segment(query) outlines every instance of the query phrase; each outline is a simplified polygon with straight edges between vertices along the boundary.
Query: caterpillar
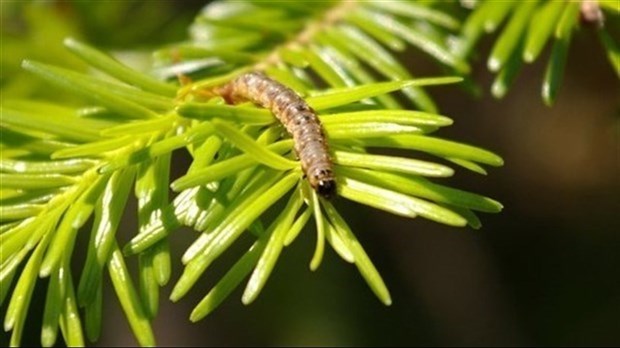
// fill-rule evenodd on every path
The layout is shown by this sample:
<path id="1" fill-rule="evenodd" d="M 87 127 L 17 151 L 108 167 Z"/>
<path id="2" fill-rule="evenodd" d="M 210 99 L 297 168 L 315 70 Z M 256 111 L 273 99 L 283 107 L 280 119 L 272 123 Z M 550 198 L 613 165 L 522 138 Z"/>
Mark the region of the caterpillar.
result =
<path id="1" fill-rule="evenodd" d="M 221 96 L 230 104 L 248 101 L 270 110 L 283 125 L 294 140 L 294 149 L 300 161 L 304 174 L 312 188 L 323 197 L 329 198 L 336 193 L 336 183 L 333 171 L 333 163 L 329 155 L 328 146 L 324 131 L 316 112 L 298 95 L 291 89 L 259 72 L 251 72 L 242 75 L 222 86 L 216 88 L 215 93 Z"/>

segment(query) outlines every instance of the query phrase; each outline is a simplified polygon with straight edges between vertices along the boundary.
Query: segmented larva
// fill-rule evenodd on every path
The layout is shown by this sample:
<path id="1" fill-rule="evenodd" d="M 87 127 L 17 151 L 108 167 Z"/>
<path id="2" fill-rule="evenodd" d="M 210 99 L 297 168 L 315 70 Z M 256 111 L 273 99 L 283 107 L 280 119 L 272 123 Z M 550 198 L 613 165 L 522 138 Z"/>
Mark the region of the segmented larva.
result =
<path id="1" fill-rule="evenodd" d="M 336 192 L 336 184 L 333 172 L 333 164 L 329 155 L 327 141 L 319 119 L 315 111 L 299 96 L 291 89 L 259 72 L 251 72 L 240 76 L 228 83 L 216 89 L 216 93 L 220 95 L 230 104 L 245 101 L 249 101 L 270 110 L 284 126 L 293 139 L 294 143 L 294 148 L 301 163 L 303 171 L 313 189 L 322 196 L 328 198 Z"/>

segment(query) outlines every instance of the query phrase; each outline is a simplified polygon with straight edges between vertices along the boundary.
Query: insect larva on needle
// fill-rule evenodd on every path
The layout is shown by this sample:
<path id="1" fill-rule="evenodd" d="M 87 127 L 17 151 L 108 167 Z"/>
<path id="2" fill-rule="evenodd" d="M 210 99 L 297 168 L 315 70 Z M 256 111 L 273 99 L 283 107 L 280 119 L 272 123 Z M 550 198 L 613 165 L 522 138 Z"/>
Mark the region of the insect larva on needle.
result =
<path id="1" fill-rule="evenodd" d="M 249 101 L 262 107 L 269 109 L 284 126 L 293 139 L 295 151 L 301 163 L 303 171 L 313 189 L 322 196 L 328 198 L 336 193 L 336 184 L 333 172 L 333 164 L 329 155 L 327 141 L 319 119 L 315 111 L 299 96 L 291 89 L 259 72 L 249 72 L 214 90 L 217 94 L 223 97 L 227 103 L 235 103 Z"/>

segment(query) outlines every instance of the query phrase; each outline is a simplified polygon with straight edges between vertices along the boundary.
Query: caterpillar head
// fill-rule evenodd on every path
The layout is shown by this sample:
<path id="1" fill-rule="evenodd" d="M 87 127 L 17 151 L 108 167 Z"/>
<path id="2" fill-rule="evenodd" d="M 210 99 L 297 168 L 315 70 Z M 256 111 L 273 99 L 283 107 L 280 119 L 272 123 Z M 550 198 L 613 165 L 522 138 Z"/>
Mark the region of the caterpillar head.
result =
<path id="1" fill-rule="evenodd" d="M 325 169 L 318 169 L 309 175 L 309 180 L 311 185 L 315 190 L 318 194 L 325 198 L 330 198 L 334 196 L 336 192 L 336 183 L 335 179 L 331 170 Z"/>

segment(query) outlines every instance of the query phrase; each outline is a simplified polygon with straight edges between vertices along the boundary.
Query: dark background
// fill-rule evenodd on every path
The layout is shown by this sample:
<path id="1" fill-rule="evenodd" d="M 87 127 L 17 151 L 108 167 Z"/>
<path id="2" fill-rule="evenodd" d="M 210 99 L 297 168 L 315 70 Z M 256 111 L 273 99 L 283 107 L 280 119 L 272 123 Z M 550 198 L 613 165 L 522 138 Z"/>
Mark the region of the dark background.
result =
<path id="1" fill-rule="evenodd" d="M 234 255 L 223 259 L 186 298 L 173 305 L 167 298 L 180 272 L 180 255 L 196 234 L 186 229 L 173 234 L 173 279 L 162 291 L 160 314 L 153 324 L 159 346 L 365 345 L 620 345 L 620 130 L 619 105 L 620 85 L 593 32 L 581 29 L 572 42 L 564 82 L 555 105 L 551 109 L 543 105 L 540 93 L 547 53 L 536 63 L 525 67 L 505 99 L 495 101 L 488 92 L 492 79 L 482 60 L 474 64 L 474 77 L 486 92 L 479 100 L 454 87 L 438 87 L 430 90 L 443 113 L 455 119 L 455 125 L 439 132 L 440 136 L 478 145 L 499 153 L 506 162 L 504 167 L 490 170 L 486 177 L 460 170 L 448 182 L 454 186 L 491 196 L 506 206 L 502 214 L 482 215 L 482 230 L 451 228 L 421 219 L 407 220 L 337 198 L 336 203 L 381 273 L 392 294 L 393 305 L 385 308 L 373 295 L 354 267 L 343 262 L 329 249 L 321 266 L 315 273 L 307 268 L 316 243 L 313 224 L 283 253 L 269 282 L 256 302 L 247 307 L 240 304 L 241 288 L 207 318 L 192 325 L 188 315 L 220 273 L 234 260 Z M 101 35 L 95 21 L 84 21 L 83 13 L 67 5 L 49 7 L 50 15 L 75 22 L 73 30 L 98 47 L 132 48 L 131 41 L 146 49 L 163 41 L 182 40 L 189 21 L 203 3 L 195 2 L 150 2 L 154 19 L 166 12 L 162 27 L 139 28 L 140 21 L 126 21 L 127 14 L 140 9 L 136 4 L 119 9 L 118 20 L 133 37 Z M 96 343 L 100 346 L 136 345 L 110 285 L 104 311 L 103 337 Z M 45 284 L 41 281 L 31 305 L 30 333 L 24 333 L 23 345 L 38 345 Z M 418 52 L 403 57 L 418 77 L 438 74 L 438 69 Z M 3 23 L 3 36 L 19 37 L 18 30 Z M 3 68 L 17 63 L 8 61 L 18 53 L 3 51 Z M 18 11 L 8 14 L 3 2 L 3 16 L 21 24 Z M 493 38 L 484 39 L 480 57 L 486 57 Z M 119 232 L 130 236 L 135 222 Z M 7 333 L 0 333 L 0 344 L 8 344 Z M 7 81 L 3 75 L 3 91 L 13 91 Z M 24 38 L 32 37 L 32 30 L 25 24 Z M 51 41 L 45 44 L 60 46 L 60 40 Z M 184 172 L 180 161 L 177 175 Z"/>

